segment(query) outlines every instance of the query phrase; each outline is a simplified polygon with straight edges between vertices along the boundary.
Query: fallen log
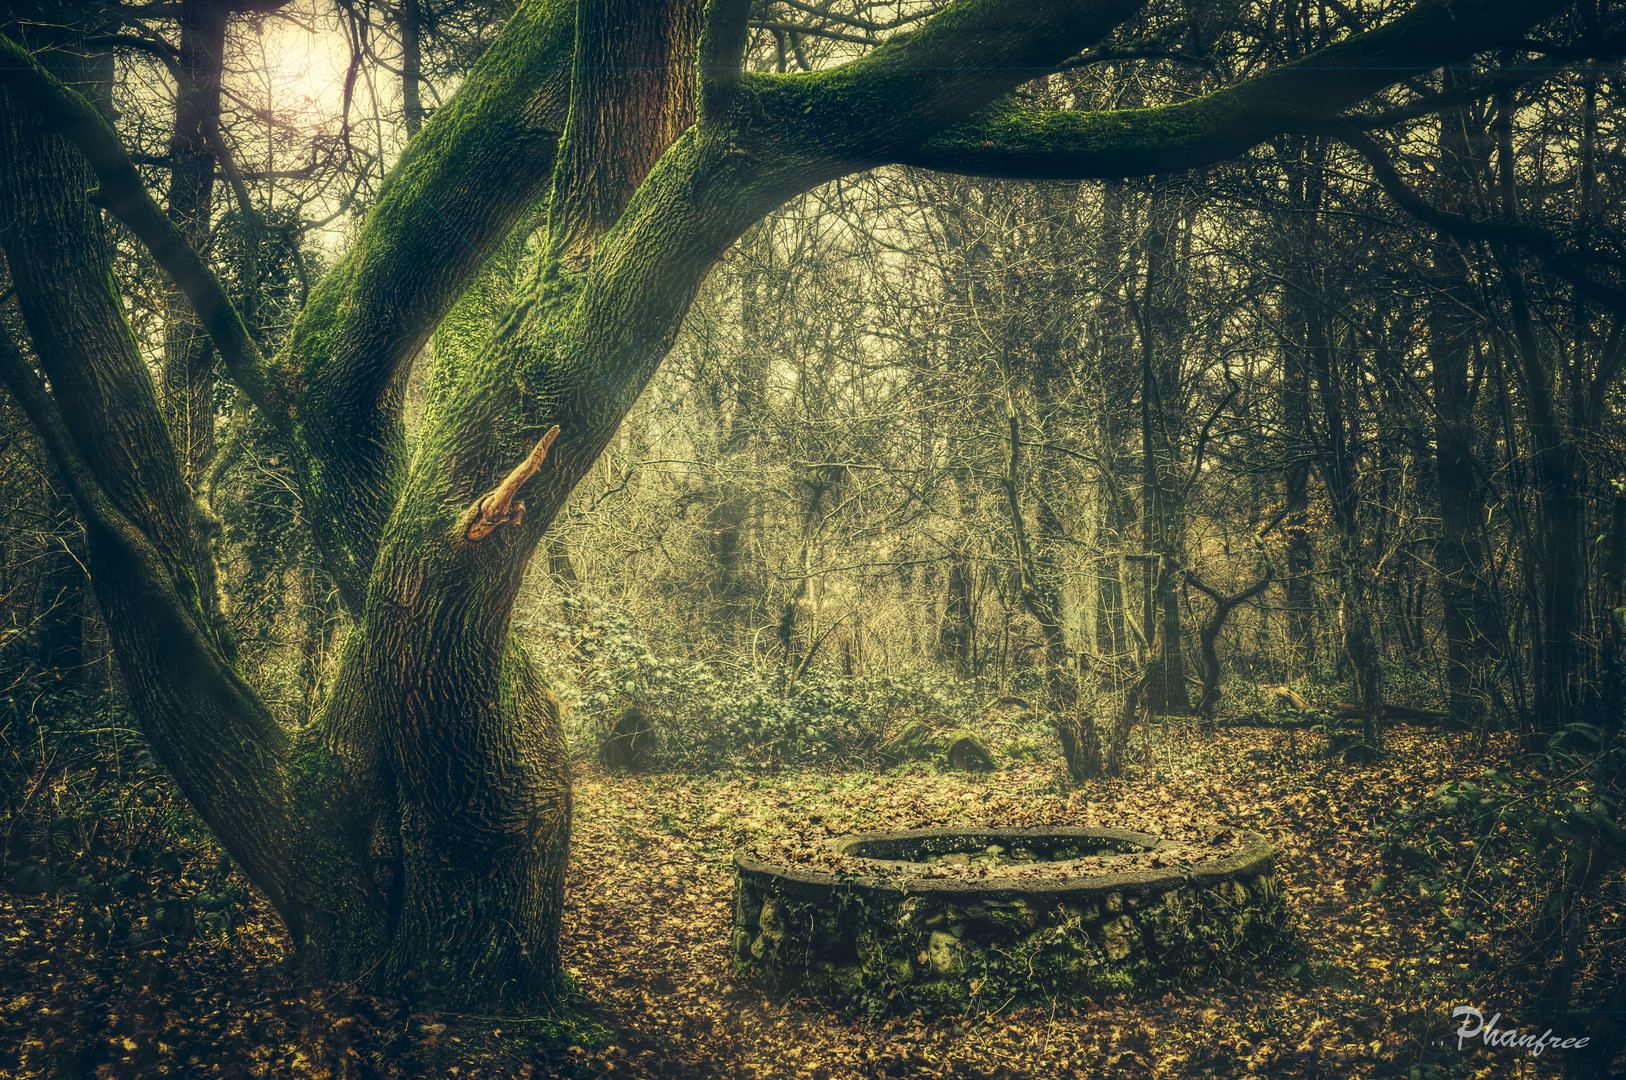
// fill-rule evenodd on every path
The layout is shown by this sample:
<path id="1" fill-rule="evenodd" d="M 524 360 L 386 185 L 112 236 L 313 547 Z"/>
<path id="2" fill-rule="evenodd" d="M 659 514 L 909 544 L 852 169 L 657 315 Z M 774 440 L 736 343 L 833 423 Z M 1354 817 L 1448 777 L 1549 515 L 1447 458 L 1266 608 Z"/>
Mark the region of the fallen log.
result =
<path id="1" fill-rule="evenodd" d="M 1437 725 L 1446 723 L 1450 717 L 1444 711 L 1418 709 L 1406 706 L 1389 704 L 1381 707 L 1378 719 L 1387 723 L 1409 723 L 1429 725 Z M 1348 702 L 1338 702 L 1334 708 L 1335 714 L 1342 718 L 1359 718 L 1363 716 L 1362 708 L 1358 703 Z"/>

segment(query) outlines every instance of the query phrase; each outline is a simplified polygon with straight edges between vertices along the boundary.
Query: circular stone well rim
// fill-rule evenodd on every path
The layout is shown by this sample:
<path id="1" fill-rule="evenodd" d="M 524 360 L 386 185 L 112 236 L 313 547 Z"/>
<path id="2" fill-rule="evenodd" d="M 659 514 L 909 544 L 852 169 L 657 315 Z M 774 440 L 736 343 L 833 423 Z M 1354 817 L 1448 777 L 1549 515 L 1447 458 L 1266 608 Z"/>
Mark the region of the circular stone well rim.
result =
<path id="1" fill-rule="evenodd" d="M 851 834 L 826 842 L 831 851 L 858 864 L 854 869 L 809 870 L 736 852 L 732 862 L 746 876 L 772 879 L 791 892 L 813 897 L 859 889 L 919 896 L 963 897 L 969 895 L 1004 898 L 1023 896 L 1059 901 L 1098 898 L 1114 891 L 1155 892 L 1186 885 L 1205 887 L 1235 878 L 1273 870 L 1275 850 L 1261 833 L 1243 833 L 1241 848 L 1227 855 L 1151 870 L 1080 874 L 1070 869 L 1073 861 L 1034 863 L 1044 869 L 971 878 L 928 876 L 914 871 L 928 864 L 845 855 L 846 849 L 860 842 L 886 842 L 950 838 L 1013 841 L 1041 839 L 1105 840 L 1142 847 L 1136 854 L 1202 851 L 1197 845 L 1164 840 L 1150 834 L 1114 828 L 1058 826 L 1022 828 L 941 828 Z"/>

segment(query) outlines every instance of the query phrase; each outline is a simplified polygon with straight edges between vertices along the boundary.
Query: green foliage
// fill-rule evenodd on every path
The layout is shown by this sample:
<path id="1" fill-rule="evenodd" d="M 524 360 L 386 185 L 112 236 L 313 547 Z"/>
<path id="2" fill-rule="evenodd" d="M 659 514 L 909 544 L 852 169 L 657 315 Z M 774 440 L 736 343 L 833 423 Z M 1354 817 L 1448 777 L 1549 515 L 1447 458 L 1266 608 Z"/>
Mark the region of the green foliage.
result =
<path id="1" fill-rule="evenodd" d="M 8 704 L 2 730 L 6 750 L 4 807 L 9 825 L 0 838 L 5 885 L 24 895 L 59 894 L 76 897 L 80 930 L 93 947 L 115 951 L 146 945 L 177 947 L 199 934 L 230 936 L 242 925 L 251 904 L 247 886 L 227 856 L 219 850 L 152 755 L 121 700 L 71 693 L 60 696 L 53 711 L 31 718 L 29 739 L 15 739 L 25 726 L 13 700 Z"/>
<path id="2" fill-rule="evenodd" d="M 606 609 L 590 597 L 568 596 L 560 600 L 556 622 L 520 625 L 520 629 L 551 643 L 569 667 L 553 680 L 560 700 L 571 710 L 568 731 L 579 755 L 589 755 L 610 732 L 616 718 L 631 706 L 642 709 L 657 733 L 656 760 L 669 766 L 702 771 L 722 767 L 783 767 L 832 760 L 885 764 L 879 749 L 910 722 L 947 732 L 971 728 L 981 716 L 977 703 L 952 676 L 932 670 L 868 678 L 837 677 L 813 669 L 787 690 L 780 690 L 775 674 L 657 655 L 625 616 Z"/>
<path id="3" fill-rule="evenodd" d="M 1589 929 L 1582 948 L 1597 955 L 1605 970 L 1626 962 L 1623 944 L 1604 913 L 1613 906 L 1610 873 L 1594 871 L 1626 862 L 1626 835 L 1619 826 L 1626 769 L 1626 751 L 1620 746 L 1598 749 L 1599 730 L 1573 724 L 1553 738 L 1545 755 L 1545 778 L 1519 775 L 1487 768 L 1478 780 L 1442 783 L 1425 802 L 1395 808 L 1391 822 L 1377 837 L 1389 873 L 1372 881 L 1371 892 L 1414 896 L 1434 904 L 1444 933 L 1428 950 L 1436 955 L 1474 939 L 1530 957 L 1560 950 L 1562 938 L 1557 929 L 1566 913 L 1586 912 L 1575 924 Z M 1543 883 L 1546 891 L 1530 895 L 1531 881 Z"/>
<path id="4" fill-rule="evenodd" d="M 303 243 L 304 222 L 295 209 L 276 207 L 262 209 L 249 219 L 235 205 L 220 219 L 212 245 L 218 272 L 230 298 L 247 320 L 249 330 L 263 350 L 275 346 L 290 328 L 306 298 L 309 282 L 321 279 L 325 267 L 320 251 Z"/>

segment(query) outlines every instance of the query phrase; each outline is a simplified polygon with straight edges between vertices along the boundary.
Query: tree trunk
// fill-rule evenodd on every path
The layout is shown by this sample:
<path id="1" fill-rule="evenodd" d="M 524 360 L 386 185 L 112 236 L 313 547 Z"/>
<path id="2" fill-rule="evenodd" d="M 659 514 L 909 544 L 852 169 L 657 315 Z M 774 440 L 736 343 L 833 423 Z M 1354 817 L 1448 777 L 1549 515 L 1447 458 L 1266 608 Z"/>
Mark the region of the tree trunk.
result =
<path id="1" fill-rule="evenodd" d="M 1373 750 L 1381 750 L 1379 721 L 1382 704 L 1382 666 L 1373 631 L 1374 616 L 1370 602 L 1370 574 L 1363 543 L 1358 464 L 1358 420 L 1349 418 L 1344 398 L 1348 390 L 1337 347 L 1331 341 L 1325 321 L 1318 312 L 1309 318 L 1307 348 L 1317 383 L 1327 441 L 1319 468 L 1327 491 L 1339 542 L 1336 566 L 1340 603 L 1338 616 L 1344 655 L 1350 666 L 1364 718 L 1363 739 Z"/>
<path id="2" fill-rule="evenodd" d="M 1288 649 L 1286 674 L 1289 679 L 1305 677 L 1313 668 L 1317 658 L 1316 640 L 1317 608 L 1313 579 L 1314 557 L 1308 513 L 1310 468 L 1314 455 L 1310 426 L 1310 389 L 1309 366 L 1303 345 L 1308 333 L 1305 323 L 1306 300 L 1300 293 L 1301 283 L 1291 282 L 1281 292 L 1282 325 L 1287 339 L 1282 358 L 1281 404 L 1286 461 L 1283 476 L 1285 559 L 1284 595 Z M 1310 163 L 1303 160 L 1308 141 L 1301 137 L 1289 137 L 1278 141 L 1278 149 L 1287 148 L 1294 160 L 1302 162 L 1290 178 L 1292 205 L 1305 208 L 1309 193 L 1306 188 Z M 1320 144 L 1313 144 L 1319 156 Z"/>
<path id="3" fill-rule="evenodd" d="M 1177 282 L 1175 235 L 1182 225 L 1175 189 L 1160 183 L 1154 191 L 1147 232 L 1145 282 L 1137 313 L 1141 343 L 1141 417 L 1145 598 L 1143 635 L 1151 650 L 1144 692 L 1147 707 L 1152 713 L 1186 715 L 1191 711 L 1186 675 L 1179 604 L 1179 587 L 1185 528 L 1183 499 L 1176 481 L 1183 412 L 1180 401 L 1179 324 L 1182 286 Z"/>
<path id="4" fill-rule="evenodd" d="M 215 604 L 211 560 L 199 535 L 178 456 L 163 420 L 151 378 L 128 330 L 120 299 L 112 290 L 108 239 L 98 212 L 83 197 L 94 181 L 84 159 L 65 139 L 42 132 L 9 94 L 0 94 L 0 239 L 16 284 L 17 300 L 50 392 L 8 339 L 0 336 L 0 373 L 47 446 L 78 504 L 86 529 L 85 559 L 134 710 L 185 795 L 269 898 L 298 940 L 305 923 L 294 900 L 291 852 L 293 829 L 285 814 L 264 814 L 266 806 L 286 806 L 285 785 L 277 764 L 287 738 L 235 669 L 235 646 Z"/>
<path id="5" fill-rule="evenodd" d="M 400 0 L 397 10 L 397 20 L 400 33 L 402 50 L 401 67 L 403 114 L 409 140 L 417 134 L 422 127 L 426 115 L 421 98 L 420 85 L 422 78 L 422 51 L 421 34 L 422 24 L 419 0 Z"/>
<path id="6" fill-rule="evenodd" d="M 1102 185 L 1102 218 L 1093 253 L 1094 275 L 1104 295 L 1095 312 L 1086 339 L 1095 343 L 1093 393 L 1097 407 L 1090 432 L 1099 464 L 1101 496 L 1093 523 L 1093 550 L 1100 560 L 1095 571 L 1095 651 L 1104 657 L 1124 657 L 1130 645 L 1125 582 L 1129 580 L 1127 532 L 1135 522 L 1134 505 L 1123 491 L 1117 474 L 1118 458 L 1126 438 L 1117 413 L 1127 404 L 1120 398 L 1125 384 L 1116 377 L 1125 357 L 1133 356 L 1129 322 L 1118 294 L 1125 272 L 1126 226 L 1128 195 L 1123 182 L 1108 181 Z"/>
<path id="7" fill-rule="evenodd" d="M 1466 259 L 1453 238 L 1440 234 L 1434 244 L 1434 268 L 1437 279 L 1428 311 L 1428 344 L 1435 412 L 1436 474 L 1440 501 L 1441 535 L 1436 549 L 1442 610 L 1448 709 L 1455 721 L 1473 723 L 1482 715 L 1484 672 L 1494 670 L 1500 658 L 1499 631 L 1482 623 L 1481 614 L 1488 607 L 1479 524 L 1484 520 L 1483 495 L 1473 456 L 1473 425 L 1469 399 L 1469 358 L 1478 322 L 1468 290 L 1470 279 Z M 1472 180 L 1466 109 L 1442 114 L 1438 144 L 1441 161 L 1442 209 L 1461 214 L 1471 201 Z M 1453 79 L 1457 69 L 1447 69 Z"/>
<path id="8" fill-rule="evenodd" d="M 1188 571 L 1184 578 L 1214 602 L 1214 611 L 1199 630 L 1199 642 L 1204 668 L 1202 680 L 1202 692 L 1197 711 L 1204 723 L 1212 724 L 1220 697 L 1221 666 L 1217 648 L 1218 637 L 1234 609 L 1264 590 L 1270 583 L 1273 576 L 1267 567 L 1265 574 L 1253 584 L 1233 595 L 1222 595 L 1210 587 L 1194 574 Z"/>
<path id="9" fill-rule="evenodd" d="M 1053 579 L 1041 572 L 1030 545 L 1019 490 L 1019 465 L 1020 431 L 1018 418 L 1012 412 L 1008 417 L 1008 447 L 1003 483 L 1015 546 L 1016 580 L 1019 602 L 1039 626 L 1044 643 L 1048 705 L 1069 774 L 1076 783 L 1101 776 L 1105 765 L 1100 736 L 1094 718 L 1082 714 L 1077 672 L 1059 615 L 1059 592 Z"/>
<path id="10" fill-rule="evenodd" d="M 972 643 L 971 594 L 967 560 L 962 552 L 956 551 L 950 560 L 946 584 L 946 598 L 939 636 L 940 649 L 944 658 L 953 662 L 958 677 L 967 679 L 972 673 Z"/>
<path id="11" fill-rule="evenodd" d="M 177 70 L 180 74 L 173 131 L 169 147 L 172 166 L 167 211 L 193 248 L 204 249 L 210 229 L 212 197 L 217 160 L 209 134 L 218 128 L 225 35 L 231 7 L 221 0 L 181 0 L 179 16 L 181 34 Z M 165 294 L 164 350 L 161 373 L 165 414 L 182 459 L 188 485 L 194 488 L 215 452 L 215 352 L 207 333 L 180 288 L 172 282 Z"/>

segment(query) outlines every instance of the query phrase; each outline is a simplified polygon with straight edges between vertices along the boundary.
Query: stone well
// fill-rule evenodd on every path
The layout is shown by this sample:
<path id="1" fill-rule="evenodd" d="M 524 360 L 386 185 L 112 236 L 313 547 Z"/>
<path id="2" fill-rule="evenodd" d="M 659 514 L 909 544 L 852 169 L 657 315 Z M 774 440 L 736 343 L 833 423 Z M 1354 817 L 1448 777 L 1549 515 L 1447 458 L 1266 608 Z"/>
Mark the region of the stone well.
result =
<path id="1" fill-rule="evenodd" d="M 829 842 L 827 858 L 779 863 L 756 854 L 736 853 L 733 952 L 737 969 L 752 971 L 772 990 L 804 992 L 836 1007 L 878 1014 L 919 1010 L 932 1014 L 1040 1005 L 1094 994 L 1146 992 L 1160 986 L 1233 973 L 1257 962 L 1284 940 L 1285 909 L 1269 843 L 1256 833 L 1209 844 L 1168 842 L 1147 834 L 1116 829 L 1059 827 L 1039 829 L 936 829 L 851 835 Z"/>

